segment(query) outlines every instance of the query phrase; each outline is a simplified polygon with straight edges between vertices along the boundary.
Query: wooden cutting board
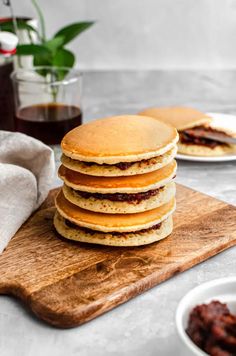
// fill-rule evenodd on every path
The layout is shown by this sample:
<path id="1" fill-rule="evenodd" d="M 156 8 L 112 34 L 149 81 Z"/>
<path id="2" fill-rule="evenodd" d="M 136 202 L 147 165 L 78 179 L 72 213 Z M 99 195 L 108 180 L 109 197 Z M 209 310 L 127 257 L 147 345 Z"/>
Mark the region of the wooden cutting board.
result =
<path id="1" fill-rule="evenodd" d="M 0 257 L 0 293 L 13 295 L 23 300 L 28 307 L 40 318 L 49 323 L 58 327 L 71 327 L 79 325 L 94 318 L 165 280 L 232 246 L 236 243 L 236 208 L 225 203 L 185 187 L 178 185 L 177 192 L 177 210 L 174 217 L 174 232 L 165 240 L 144 247 L 116 248 L 70 242 L 60 238 L 55 231 L 52 224 L 52 219 L 54 212 L 53 201 L 57 190 L 53 190 L 39 211 L 32 216 L 20 229 Z"/>

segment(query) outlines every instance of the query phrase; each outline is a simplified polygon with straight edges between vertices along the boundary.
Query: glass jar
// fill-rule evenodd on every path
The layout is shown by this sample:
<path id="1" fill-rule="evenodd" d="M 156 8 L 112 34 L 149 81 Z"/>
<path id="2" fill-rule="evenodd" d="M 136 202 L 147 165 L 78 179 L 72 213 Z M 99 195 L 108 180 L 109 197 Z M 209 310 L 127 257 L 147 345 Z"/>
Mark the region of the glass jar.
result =
<path id="1" fill-rule="evenodd" d="M 58 144 L 66 133 L 75 127 L 81 124 L 82 120 L 81 99 L 81 73 L 74 69 L 62 67 L 45 67 L 36 67 L 29 69 L 19 69 L 12 73 L 11 77 L 13 82 L 15 102 L 15 127 L 16 131 L 22 132 L 38 139 L 47 144 Z"/>

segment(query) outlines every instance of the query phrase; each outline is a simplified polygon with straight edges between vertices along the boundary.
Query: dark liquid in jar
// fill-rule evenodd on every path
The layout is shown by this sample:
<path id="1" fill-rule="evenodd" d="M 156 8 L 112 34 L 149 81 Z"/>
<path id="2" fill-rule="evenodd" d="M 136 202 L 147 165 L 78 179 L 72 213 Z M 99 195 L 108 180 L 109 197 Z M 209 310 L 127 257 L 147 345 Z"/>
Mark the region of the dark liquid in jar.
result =
<path id="1" fill-rule="evenodd" d="M 15 117 L 15 130 L 21 132 L 36 138 L 42 141 L 47 144 L 59 144 L 65 134 L 69 131 L 82 123 L 82 113 L 79 107 L 60 104 L 51 103 L 47 104 L 43 104 L 35 105 L 24 107 L 18 110 Z"/>
<path id="2" fill-rule="evenodd" d="M 0 64 L 0 130 L 6 130 L 13 131 L 14 129 L 14 104 L 13 89 L 11 81 L 10 76 L 13 70 L 13 66 L 12 62 L 8 62 L 10 63 Z"/>

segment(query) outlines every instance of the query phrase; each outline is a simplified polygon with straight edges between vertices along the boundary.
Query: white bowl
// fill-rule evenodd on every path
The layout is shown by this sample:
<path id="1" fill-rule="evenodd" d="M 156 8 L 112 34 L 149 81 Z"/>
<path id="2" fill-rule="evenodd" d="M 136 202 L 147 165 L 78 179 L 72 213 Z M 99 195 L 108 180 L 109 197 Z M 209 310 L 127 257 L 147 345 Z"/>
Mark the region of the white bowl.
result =
<path id="1" fill-rule="evenodd" d="M 229 308 L 232 314 L 236 314 L 236 277 L 228 277 L 224 278 L 213 280 L 200 285 L 196 287 L 187 293 L 181 300 L 177 308 L 176 315 L 176 325 L 178 334 L 181 340 L 185 347 L 188 351 L 187 355 L 193 355 L 202 356 L 207 354 L 194 344 L 185 331 L 187 327 L 188 320 L 191 310 L 196 306 L 200 304 L 207 303 L 211 302 L 213 300 L 217 300 L 223 303 L 226 303 Z"/>

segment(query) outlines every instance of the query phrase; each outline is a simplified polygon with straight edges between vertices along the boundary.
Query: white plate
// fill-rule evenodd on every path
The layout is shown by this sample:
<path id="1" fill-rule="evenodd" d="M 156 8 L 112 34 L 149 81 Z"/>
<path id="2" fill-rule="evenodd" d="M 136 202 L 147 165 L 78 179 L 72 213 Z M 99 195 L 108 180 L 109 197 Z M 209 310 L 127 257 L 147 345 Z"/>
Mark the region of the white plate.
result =
<path id="1" fill-rule="evenodd" d="M 234 154 L 229 154 L 222 156 L 209 157 L 203 156 L 196 156 L 180 154 L 177 154 L 176 158 L 182 160 L 192 161 L 203 162 L 223 162 L 236 160 L 236 153 Z M 213 119 L 213 125 L 219 126 L 220 127 L 224 127 L 232 130 L 236 132 L 236 116 L 226 114 L 218 113 L 207 113 L 207 115 L 211 116 Z"/>
<path id="2" fill-rule="evenodd" d="M 236 160 L 236 154 L 227 155 L 214 157 L 197 156 L 185 155 L 181 154 L 177 154 L 176 157 L 177 159 L 182 160 L 188 161 L 203 162 L 221 162 L 232 161 Z"/>
<path id="3" fill-rule="evenodd" d="M 187 293 L 180 301 L 176 311 L 176 325 L 177 331 L 181 341 L 184 346 L 183 353 L 182 351 L 181 355 L 188 355 L 203 356 L 208 354 L 204 352 L 194 344 L 185 331 L 187 326 L 189 315 L 192 309 L 196 306 L 203 303 L 208 303 L 213 300 L 217 300 L 223 303 L 226 303 L 229 308 L 231 313 L 236 314 L 236 277 L 227 277 L 224 278 L 213 280 L 200 285 L 196 287 Z"/>

